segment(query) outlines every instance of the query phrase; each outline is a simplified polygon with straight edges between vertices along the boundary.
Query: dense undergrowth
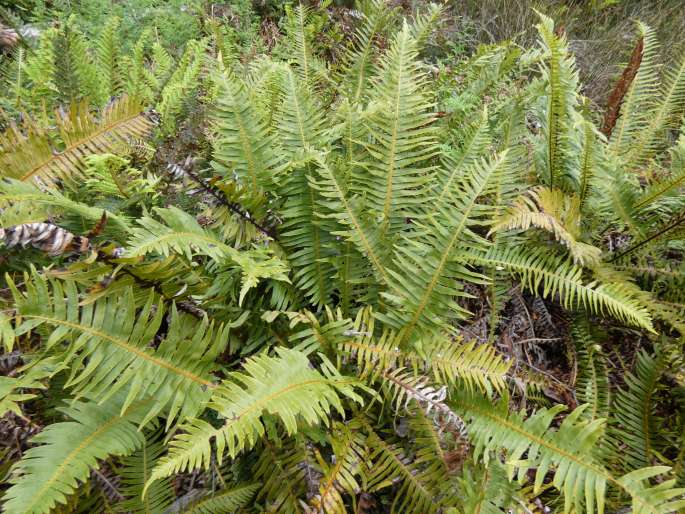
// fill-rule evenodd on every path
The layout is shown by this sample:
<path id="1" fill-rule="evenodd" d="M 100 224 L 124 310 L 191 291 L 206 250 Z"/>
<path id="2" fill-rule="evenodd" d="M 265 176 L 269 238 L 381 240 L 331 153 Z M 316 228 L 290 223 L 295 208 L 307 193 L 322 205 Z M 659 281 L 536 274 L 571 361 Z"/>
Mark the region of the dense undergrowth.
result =
<path id="1" fill-rule="evenodd" d="M 475 45 L 448 34 L 462 22 L 451 8 L 425 4 L 418 9 L 379 0 L 363 2 L 354 9 L 334 3 L 313 7 L 244 2 L 229 4 L 138 2 L 27 2 L 4 14 L 0 208 L 2 286 L 0 320 L 0 479 L 4 512 L 355 512 L 604 512 L 667 513 L 685 509 L 684 239 L 685 213 L 685 61 L 661 50 L 656 30 L 635 22 L 618 81 L 588 99 L 564 28 L 542 13 L 530 13 L 537 40 Z"/>

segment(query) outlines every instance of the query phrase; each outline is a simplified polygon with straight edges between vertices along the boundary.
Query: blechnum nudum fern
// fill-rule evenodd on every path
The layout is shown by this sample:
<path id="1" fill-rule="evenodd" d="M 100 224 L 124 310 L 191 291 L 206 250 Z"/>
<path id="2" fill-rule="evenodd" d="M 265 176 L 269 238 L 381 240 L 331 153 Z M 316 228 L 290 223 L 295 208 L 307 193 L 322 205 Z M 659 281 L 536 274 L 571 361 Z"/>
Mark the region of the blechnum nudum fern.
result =
<path id="1" fill-rule="evenodd" d="M 5 352 L 24 364 L 0 379 L 0 413 L 7 419 L 46 426 L 21 456 L 9 444 L 0 449 L 7 461 L 3 508 L 8 513 L 45 512 L 530 512 L 545 506 L 557 511 L 667 513 L 684 508 L 682 314 L 685 135 L 679 135 L 685 107 L 685 64 L 660 75 L 655 65 L 656 41 L 648 26 L 638 26 L 645 46 L 639 70 L 622 103 L 619 121 L 609 137 L 601 134 L 580 90 L 573 57 L 550 19 L 540 16 L 540 47 L 523 52 L 507 44 L 486 49 L 459 64 L 454 91 L 438 87 L 421 54 L 441 9 L 434 6 L 407 19 L 378 0 L 363 4 L 355 33 L 339 58 L 329 63 L 315 53 L 310 25 L 319 13 L 300 6 L 288 11 L 287 35 L 272 54 L 243 59 L 224 53 L 229 44 L 212 23 L 209 37 L 189 43 L 177 62 L 147 30 L 126 60 L 117 53 L 115 19 L 92 49 L 71 25 L 48 32 L 24 63 L 27 82 L 10 94 L 26 108 L 47 102 L 56 114 L 34 113 L 2 135 L 0 154 L 4 283 L 0 335 Z M 571 394 L 559 397 L 528 351 L 569 354 Z M 191 132 L 198 115 L 204 126 L 190 156 L 170 153 L 167 137 Z M 556 325 L 572 328 L 545 342 L 526 306 L 536 306 L 535 319 L 556 316 Z M 523 323 L 531 334 L 513 341 L 514 325 Z M 627 353 L 616 333 L 634 343 Z"/>

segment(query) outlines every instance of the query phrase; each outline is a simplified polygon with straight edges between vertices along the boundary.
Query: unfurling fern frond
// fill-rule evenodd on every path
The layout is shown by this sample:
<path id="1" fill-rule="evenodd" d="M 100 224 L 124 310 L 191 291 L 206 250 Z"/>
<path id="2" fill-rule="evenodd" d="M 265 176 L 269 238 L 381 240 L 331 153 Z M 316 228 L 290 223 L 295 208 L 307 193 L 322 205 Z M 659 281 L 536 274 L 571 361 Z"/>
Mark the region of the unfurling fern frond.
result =
<path id="1" fill-rule="evenodd" d="M 152 402 L 148 399 L 133 403 L 122 410 L 124 396 L 119 395 L 103 404 L 92 402 L 76 402 L 61 411 L 72 420 L 51 425 L 34 438 L 33 442 L 40 445 L 29 450 L 13 470 L 12 486 L 5 494 L 4 512 L 20 514 L 36 514 L 49 512 L 60 503 L 66 503 L 66 496 L 76 490 L 78 482 L 87 479 L 91 469 L 98 466 L 98 460 L 114 455 L 121 456 L 131 454 L 143 444 L 143 436 L 137 429 L 137 425 Z"/>
<path id="2" fill-rule="evenodd" d="M 49 184 L 59 179 L 68 181 L 83 174 L 85 164 L 84 159 L 89 154 L 115 152 L 119 148 L 125 147 L 129 138 L 146 138 L 155 124 L 146 115 L 141 113 L 141 106 L 134 98 L 122 97 L 109 104 L 96 119 L 91 115 L 87 103 L 72 104 L 69 112 L 57 115 L 58 135 L 64 145 L 64 149 L 53 146 L 53 135 L 39 127 L 35 121 L 28 120 L 22 128 L 12 127 L 0 137 L 0 176 L 24 181 L 35 180 L 42 184 Z"/>
<path id="3" fill-rule="evenodd" d="M 324 362 L 323 374 L 312 368 L 305 355 L 296 351 L 280 349 L 276 358 L 262 355 L 251 358 L 243 365 L 245 373 L 235 373 L 214 391 L 209 406 L 224 420 L 222 425 L 216 428 L 204 420 L 197 419 L 191 420 L 182 425 L 183 433 L 178 434 L 171 444 L 169 455 L 162 459 L 150 478 L 150 483 L 179 471 L 209 467 L 213 441 L 216 446 L 217 460 L 221 462 L 226 451 L 232 457 L 244 450 L 252 447 L 265 432 L 262 415 L 268 413 L 280 419 L 288 433 L 292 435 L 298 431 L 298 417 L 308 424 L 328 423 L 329 411 L 333 409 L 344 415 L 340 396 L 362 403 L 362 398 L 353 390 L 361 385 L 357 380 L 341 376 L 329 363 Z"/>

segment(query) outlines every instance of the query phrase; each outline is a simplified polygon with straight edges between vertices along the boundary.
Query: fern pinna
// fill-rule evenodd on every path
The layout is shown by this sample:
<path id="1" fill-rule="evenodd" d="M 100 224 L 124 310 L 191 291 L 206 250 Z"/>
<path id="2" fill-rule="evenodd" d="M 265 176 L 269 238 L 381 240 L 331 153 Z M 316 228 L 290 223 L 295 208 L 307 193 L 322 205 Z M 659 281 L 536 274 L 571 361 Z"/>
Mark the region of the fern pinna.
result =
<path id="1" fill-rule="evenodd" d="M 10 91 L 13 100 L 30 111 L 20 124 L 13 120 L 0 138 L 2 268 L 4 272 L 0 337 L 11 372 L 0 378 L 0 415 L 9 422 L 42 430 L 18 451 L 2 446 L 3 508 L 7 513 L 78 512 L 530 512 L 535 511 L 668 513 L 685 509 L 682 346 L 683 312 L 682 277 L 685 135 L 679 134 L 685 105 L 685 65 L 661 74 L 655 64 L 657 41 L 649 26 L 637 25 L 645 51 L 610 136 L 601 132 L 580 88 L 576 67 L 565 38 L 548 17 L 540 15 L 538 48 L 524 51 L 506 44 L 484 48 L 437 80 L 422 55 L 443 9 L 433 5 L 406 18 L 380 0 L 361 3 L 354 33 L 339 59 L 325 59 L 313 36 L 322 12 L 302 6 L 286 9 L 285 35 L 269 55 L 241 54 L 213 19 L 206 36 L 177 51 L 164 47 L 150 27 L 124 57 L 119 50 L 118 20 L 110 20 L 92 50 L 73 21 L 47 32 L 29 56 L 19 53 L 13 66 L 27 77 Z M 553 358 L 563 380 L 545 368 Z M 178 153 L 173 142 L 193 140 Z"/>

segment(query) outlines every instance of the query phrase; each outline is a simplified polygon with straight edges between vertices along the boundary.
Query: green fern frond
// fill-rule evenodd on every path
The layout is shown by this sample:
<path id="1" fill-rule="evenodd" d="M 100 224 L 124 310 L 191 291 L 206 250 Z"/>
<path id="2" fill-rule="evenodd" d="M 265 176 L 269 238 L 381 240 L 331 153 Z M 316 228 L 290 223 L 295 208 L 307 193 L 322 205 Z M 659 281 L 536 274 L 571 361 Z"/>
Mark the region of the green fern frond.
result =
<path id="1" fill-rule="evenodd" d="M 256 461 L 252 467 L 253 478 L 263 483 L 256 500 L 265 500 L 266 511 L 281 512 L 285 514 L 299 514 L 302 510 L 298 499 L 303 496 L 305 488 L 305 474 L 308 470 L 301 464 L 305 461 L 300 443 L 284 442 L 277 445 L 264 438 L 262 443 L 257 447 L 259 451 Z"/>
<path id="2" fill-rule="evenodd" d="M 548 252 L 536 251 L 522 251 L 511 248 L 490 253 L 482 257 L 474 257 L 474 262 L 494 267 L 510 270 L 520 277 L 522 284 L 533 292 L 546 298 L 558 295 L 559 300 L 565 308 L 586 308 L 596 313 L 606 313 L 628 323 L 653 331 L 652 320 L 648 310 L 634 295 L 632 288 L 623 283 L 599 283 L 595 281 L 585 282 L 582 278 L 582 269 L 568 261 Z"/>
<path id="3" fill-rule="evenodd" d="M 343 415 L 343 409 L 339 394 L 362 404 L 362 399 L 353 389 L 360 385 L 357 380 L 343 377 L 329 364 L 324 364 L 323 374 L 310 367 L 309 361 L 304 354 L 294 350 L 278 349 L 278 357 L 269 357 L 263 354 L 252 358 L 244 363 L 245 373 L 235 373 L 214 391 L 209 406 L 225 420 L 218 428 L 200 419 L 191 420 L 182 425 L 183 432 L 171 441 L 169 455 L 162 459 L 150 478 L 150 483 L 179 471 L 205 468 L 209 465 L 213 440 L 216 447 L 217 461 L 221 463 L 225 450 L 232 457 L 244 450 L 251 448 L 266 431 L 261 418 L 266 411 L 281 420 L 289 434 L 297 433 L 299 418 L 308 424 L 328 423 L 329 410 L 334 409 Z"/>
<path id="4" fill-rule="evenodd" d="M 26 390 L 33 390 L 46 389 L 46 385 L 43 381 L 51 377 L 64 368 L 55 358 L 49 358 L 38 361 L 19 376 L 15 377 L 5 376 L 0 376 L 0 417 L 5 416 L 9 411 L 19 416 L 23 416 L 20 403 L 38 396 Z M 12 352 L 12 347 L 7 345 L 5 333 L 5 341 L 7 353 Z M 5 327 L 2 331 L 6 331 L 10 327 Z M 2 321 L 6 324 L 6 319 Z"/>
<path id="5" fill-rule="evenodd" d="M 482 115 L 469 125 L 460 130 L 459 136 L 461 143 L 458 148 L 448 150 L 443 157 L 443 163 L 436 172 L 438 182 L 435 192 L 438 204 L 450 200 L 454 186 L 469 172 L 471 168 L 478 165 L 480 160 L 487 156 L 492 140 L 488 117 L 488 110 L 484 109 Z"/>
<path id="6" fill-rule="evenodd" d="M 632 170 L 648 162 L 663 148 L 667 145 L 670 138 L 669 131 L 679 129 L 685 107 L 685 56 L 683 56 L 677 64 L 666 72 L 661 90 L 654 93 L 655 107 L 648 117 L 643 118 L 646 124 L 637 134 L 626 159 Z"/>
<path id="7" fill-rule="evenodd" d="M 541 21 L 537 26 L 540 37 L 540 43 L 546 53 L 547 62 L 543 72 L 543 78 L 547 84 L 547 105 L 542 128 L 546 139 L 545 161 L 546 169 L 546 175 L 545 180 L 551 189 L 561 186 L 562 177 L 568 172 L 569 165 L 569 142 L 577 100 L 578 78 L 574 60 L 569 54 L 565 36 L 559 36 L 555 34 L 553 20 L 539 13 Z"/>
<path id="8" fill-rule="evenodd" d="M 207 40 L 189 42 L 175 70 L 160 92 L 160 100 L 156 106 L 161 116 L 161 129 L 164 134 L 171 134 L 176 126 L 176 122 L 186 102 L 199 89 L 205 49 L 207 45 Z"/>
<path id="9" fill-rule="evenodd" d="M 121 482 L 121 493 L 126 499 L 116 505 L 116 511 L 121 512 L 132 512 L 136 514 L 161 514 L 173 504 L 173 493 L 170 480 L 161 480 L 154 483 L 146 496 L 142 497 L 143 488 L 146 483 L 155 464 L 166 448 L 159 442 L 151 442 L 144 440 L 140 448 L 134 453 L 123 460 L 122 465 L 118 472 Z"/>
<path id="10" fill-rule="evenodd" d="M 269 132 L 266 124 L 255 107 L 242 81 L 236 77 L 225 74 L 215 76 L 219 91 L 215 113 L 214 168 L 221 174 L 227 177 L 231 177 L 255 190 L 266 187 L 273 183 L 279 171 L 279 159 L 273 136 Z"/>
<path id="11" fill-rule="evenodd" d="M 488 345 L 478 345 L 474 342 L 467 343 L 442 336 L 420 341 L 411 349 L 400 347 L 402 335 L 385 328 L 379 338 L 375 338 L 375 318 L 370 310 L 360 310 L 357 316 L 351 338 L 343 339 L 338 351 L 355 358 L 361 376 L 374 380 L 383 372 L 405 367 L 417 371 L 425 371 L 439 384 L 453 386 L 459 384 L 467 388 L 477 388 L 484 391 L 501 390 L 505 387 L 505 380 L 510 364 L 506 362 Z"/>
<path id="12" fill-rule="evenodd" d="M 393 8 L 383 0 L 372 0 L 368 5 L 367 12 L 362 13 L 363 19 L 353 35 L 354 46 L 347 50 L 343 56 L 341 84 L 351 104 L 358 104 L 366 97 L 368 81 L 377 69 L 373 64 L 375 45 L 384 28 L 390 21 L 393 15 Z"/>
<path id="13" fill-rule="evenodd" d="M 74 21 L 70 19 L 65 22 L 52 41 L 53 51 L 54 74 L 51 78 L 55 88 L 55 100 L 62 104 L 74 104 L 89 99 L 99 106 L 104 104 L 106 100 L 94 58 L 90 55 L 85 36 L 77 30 Z"/>
<path id="14" fill-rule="evenodd" d="M 190 261 L 194 253 L 200 253 L 219 261 L 228 257 L 237 256 L 238 252 L 224 243 L 216 236 L 209 231 L 200 226 L 194 217 L 174 206 L 167 208 L 155 208 L 155 212 L 165 223 L 158 221 L 150 217 L 145 217 L 138 220 L 139 227 L 133 228 L 128 244 L 127 255 L 131 257 L 143 256 L 153 252 L 158 253 L 166 257 L 174 253 L 182 254 Z"/>
<path id="15" fill-rule="evenodd" d="M 390 291 L 382 293 L 392 307 L 387 313 L 376 314 L 387 325 L 403 332 L 406 339 L 424 332 L 429 332 L 445 328 L 451 317 L 464 319 L 468 313 L 455 302 L 455 298 L 465 296 L 463 289 L 465 282 L 485 283 L 487 278 L 467 268 L 458 249 L 462 248 L 474 252 L 487 250 L 489 243 L 476 233 L 474 227 L 484 223 L 491 210 L 481 199 L 490 192 L 500 175 L 504 176 L 509 173 L 511 164 L 506 151 L 487 162 L 482 162 L 460 181 L 452 193 L 453 208 L 427 207 L 432 210 L 425 221 L 417 222 L 418 231 L 404 237 L 401 244 L 397 244 L 393 268 L 390 272 Z"/>
<path id="16" fill-rule="evenodd" d="M 659 45 L 654 30 L 638 21 L 638 31 L 643 43 L 643 47 L 640 66 L 630 88 L 625 96 L 621 109 L 621 115 L 610 139 L 610 149 L 613 154 L 623 157 L 630 154 L 633 144 L 635 144 L 641 130 L 649 124 L 650 119 L 653 114 L 658 95 L 659 80 L 657 65 L 657 52 Z"/>
<path id="17" fill-rule="evenodd" d="M 114 236 L 120 239 L 125 237 L 131 230 L 130 220 L 106 210 L 94 207 L 69 199 L 58 191 L 53 189 L 42 192 L 36 185 L 8 178 L 0 183 L 0 204 L 4 210 L 10 207 L 19 208 L 33 206 L 42 206 L 48 209 L 51 215 L 65 213 L 77 216 L 83 222 L 84 226 L 93 226 L 105 215 L 107 219 L 107 225 L 104 232 L 108 235 Z M 4 223 L 6 212 L 3 212 L 1 218 Z M 8 225 L 15 225 L 20 223 L 13 222 Z"/>
<path id="18" fill-rule="evenodd" d="M 600 258 L 601 250 L 593 246 L 578 240 L 580 236 L 580 199 L 576 196 L 567 196 L 559 189 L 551 190 L 545 187 L 537 187 L 530 190 L 524 195 L 518 198 L 505 214 L 500 217 L 490 229 L 490 233 L 501 230 L 509 230 L 516 229 L 527 230 L 532 226 L 545 230 L 553 234 L 555 239 L 567 247 L 575 263 L 581 265 L 589 265 L 597 263 Z"/>
<path id="19" fill-rule="evenodd" d="M 113 398 L 103 404 L 92 402 L 74 402 L 70 407 L 61 409 L 64 414 L 73 420 L 50 425 L 32 440 L 40 446 L 31 448 L 13 470 L 12 485 L 5 494 L 4 511 L 8 513 L 48 513 L 60 503 L 66 503 L 66 497 L 76 490 L 78 482 L 88 479 L 90 469 L 98 467 L 98 461 L 112 455 L 120 456 L 130 454 L 143 444 L 143 436 L 137 429 L 137 425 L 151 402 L 147 400 L 132 404 L 122 410 L 123 398 Z"/>
<path id="20" fill-rule="evenodd" d="M 193 327 L 172 308 L 167 335 L 156 350 L 148 347 L 158 330 L 165 314 L 163 305 L 154 305 L 152 291 L 140 313 L 136 313 L 136 306 L 131 288 L 116 296 L 104 297 L 95 302 L 82 305 L 79 291 L 73 282 L 48 281 L 39 275 L 25 277 L 26 295 L 19 292 L 13 282 L 9 281 L 16 307 L 16 333 L 20 334 L 42 325 L 54 328 L 45 344 L 46 349 L 55 349 L 62 343 L 68 344 L 63 361 L 72 368 L 66 387 L 73 387 L 78 394 L 103 399 L 131 384 L 123 409 L 139 397 L 155 396 L 156 402 L 150 408 L 146 421 L 167 408 L 169 425 L 178 414 L 181 418 L 198 413 L 211 394 L 206 389 L 215 387 L 210 372 L 214 367 L 214 359 L 223 349 L 228 333 L 228 328 L 214 326 L 204 321 Z"/>
<path id="21" fill-rule="evenodd" d="M 379 491 L 395 484 L 399 488 L 391 508 L 396 512 L 419 513 L 432 513 L 437 512 L 440 505 L 437 499 L 436 483 L 443 477 L 423 471 L 409 459 L 400 445 L 389 442 L 380 437 L 376 432 L 368 427 L 367 444 L 370 450 L 368 458 L 369 474 L 366 485 L 369 492 Z"/>
<path id="22" fill-rule="evenodd" d="M 655 405 L 653 401 L 659 379 L 663 370 L 663 363 L 661 358 L 651 356 L 642 350 L 638 355 L 634 374 L 629 374 L 625 376 L 626 387 L 619 390 L 615 398 L 612 408 L 617 424 L 614 435 L 617 441 L 626 446 L 627 450 L 621 450 L 621 459 L 622 467 L 626 472 L 652 465 L 654 452 L 658 450 L 656 436 L 660 422 L 654 412 Z"/>
<path id="23" fill-rule="evenodd" d="M 374 93 L 368 101 L 376 108 L 365 123 L 373 141 L 365 146 L 369 155 L 363 161 L 364 175 L 353 175 L 352 187 L 357 191 L 366 195 L 367 206 L 378 220 L 381 237 L 395 233 L 404 226 L 406 217 L 412 215 L 421 201 L 420 191 L 424 188 L 431 167 L 428 161 L 435 153 L 435 131 L 431 124 L 434 120 L 430 112 L 435 108 L 426 92 L 426 79 L 419 69 L 416 43 L 411 34 L 407 25 L 398 34 L 380 64 L 378 76 L 373 79 Z"/>
<path id="24" fill-rule="evenodd" d="M 295 167 L 289 174 L 281 187 L 281 193 L 286 199 L 282 212 L 285 221 L 280 228 L 280 241 L 290 252 L 290 261 L 294 269 L 294 282 L 317 307 L 328 303 L 333 285 L 331 278 L 335 272 L 329 261 L 334 254 L 334 240 L 331 234 L 335 229 L 335 223 L 315 217 L 321 193 L 309 183 L 309 178 L 313 173 L 312 166 L 316 166 L 307 155 L 313 149 L 319 150 L 324 143 L 324 114 L 292 70 L 287 69 L 284 74 L 283 105 L 278 117 L 278 132 L 282 147 Z"/>
<path id="25" fill-rule="evenodd" d="M 331 444 L 333 453 L 332 463 L 327 463 L 320 455 L 316 455 L 322 470 L 323 476 L 320 482 L 318 493 L 310 502 L 311 506 L 326 514 L 346 513 L 343 494 L 347 493 L 352 496 L 358 494 L 361 489 L 358 477 L 364 468 L 366 455 L 365 438 L 354 421 L 346 424 L 338 423 L 332 427 L 331 436 Z"/>
<path id="26" fill-rule="evenodd" d="M 96 153 L 114 153 L 132 137 L 145 139 L 153 128 L 153 122 L 141 112 L 141 105 L 135 100 L 127 97 L 123 97 L 114 101 L 102 110 L 98 118 L 91 116 L 87 103 L 72 104 L 68 113 L 57 116 L 57 126 L 64 148 L 55 148 L 52 141 L 53 137 L 51 133 L 40 128 L 35 121 L 28 119 L 22 128 L 12 127 L 0 137 L 0 147 L 4 150 L 0 155 L 0 176 L 22 180 L 37 180 L 46 185 L 59 179 L 68 181 L 82 175 L 85 164 L 84 157 Z"/>
<path id="27" fill-rule="evenodd" d="M 293 8 L 286 6 L 286 32 L 295 55 L 294 60 L 297 65 L 297 70 L 303 83 L 311 86 L 315 84 L 317 80 L 324 79 L 327 75 L 326 65 L 313 54 L 310 39 L 312 30 L 310 26 L 312 13 L 310 8 L 300 3 Z"/>
<path id="28" fill-rule="evenodd" d="M 494 460 L 489 462 L 488 466 L 470 465 L 464 469 L 463 477 L 459 479 L 460 491 L 466 514 L 502 514 L 513 511 L 517 488 L 516 483 L 508 479 L 506 467 Z"/>
<path id="29" fill-rule="evenodd" d="M 520 477 L 530 468 L 536 468 L 534 493 L 540 490 L 548 472 L 555 469 L 553 485 L 564 494 L 564 512 L 604 512 L 607 486 L 619 487 L 632 497 L 634 512 L 654 514 L 672 512 L 685 505 L 685 500 L 677 499 L 685 490 L 675 488 L 673 479 L 652 487 L 646 480 L 668 471 L 669 467 L 655 467 L 645 468 L 621 477 L 613 476 L 598 459 L 596 447 L 604 433 L 603 420 L 580 421 L 584 408 L 578 408 L 566 417 L 557 430 L 550 429 L 550 424 L 563 408 L 542 409 L 526 419 L 521 414 L 509 413 L 506 401 L 501 401 L 493 406 L 490 401 L 471 396 L 462 395 L 454 402 L 469 421 L 469 434 L 476 446 L 475 453 L 487 459 L 490 451 L 497 452 L 501 448 L 508 450 L 507 461 Z"/>
<path id="30" fill-rule="evenodd" d="M 364 211 L 363 204 L 358 198 L 349 196 L 349 190 L 343 176 L 344 170 L 336 167 L 336 163 L 328 163 L 322 155 L 318 160 L 316 175 L 310 179 L 310 183 L 320 194 L 319 208 L 318 213 L 322 218 L 336 220 L 340 225 L 332 235 L 337 235 L 354 244 L 357 249 L 368 260 L 368 265 L 381 284 L 387 284 L 390 280 L 387 263 L 385 246 L 374 223 Z"/>
<path id="31" fill-rule="evenodd" d="M 121 95 L 124 90 L 124 73 L 120 63 L 121 53 L 121 41 L 119 37 L 119 29 L 121 20 L 113 16 L 105 25 L 95 45 L 97 52 L 97 66 L 103 92 L 109 97 L 113 97 Z"/>
<path id="32" fill-rule="evenodd" d="M 235 512 L 241 508 L 247 506 L 261 485 L 257 484 L 247 484 L 205 494 L 186 505 L 181 512 L 185 514 L 230 514 Z"/>
<path id="33" fill-rule="evenodd" d="M 589 406 L 582 414 L 591 420 L 609 417 L 609 411 L 611 402 L 609 381 L 606 358 L 592 333 L 589 323 L 579 319 L 574 322 L 571 333 L 574 339 L 576 350 L 576 360 L 578 368 L 577 380 L 575 389 L 578 400 L 581 404 L 588 404 Z"/>
<path id="34" fill-rule="evenodd" d="M 440 24 L 441 18 L 444 14 L 444 6 L 434 3 L 429 3 L 424 11 L 419 11 L 414 14 L 410 28 L 412 37 L 415 39 L 418 50 L 423 49 L 428 39 L 438 28 Z"/>

